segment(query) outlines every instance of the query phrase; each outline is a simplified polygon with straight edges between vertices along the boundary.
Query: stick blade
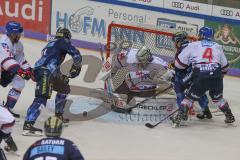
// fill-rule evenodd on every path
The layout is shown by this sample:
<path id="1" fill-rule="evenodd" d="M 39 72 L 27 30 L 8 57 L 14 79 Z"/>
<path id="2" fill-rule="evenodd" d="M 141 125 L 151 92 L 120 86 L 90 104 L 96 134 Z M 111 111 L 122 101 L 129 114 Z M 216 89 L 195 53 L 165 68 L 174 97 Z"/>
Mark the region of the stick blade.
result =
<path id="1" fill-rule="evenodd" d="M 154 128 L 154 125 L 150 124 L 151 123 L 146 123 L 145 126 L 149 128 Z"/>

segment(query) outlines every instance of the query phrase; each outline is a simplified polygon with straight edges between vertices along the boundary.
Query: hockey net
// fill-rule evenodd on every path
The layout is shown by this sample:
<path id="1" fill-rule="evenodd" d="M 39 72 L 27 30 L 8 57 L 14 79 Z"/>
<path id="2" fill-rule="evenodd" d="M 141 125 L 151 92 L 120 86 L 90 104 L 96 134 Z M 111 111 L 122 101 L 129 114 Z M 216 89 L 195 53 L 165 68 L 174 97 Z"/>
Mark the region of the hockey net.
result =
<path id="1" fill-rule="evenodd" d="M 173 61 L 175 56 L 176 50 L 174 44 L 172 41 L 173 34 L 178 30 L 172 28 L 168 28 L 148 26 L 137 26 L 135 25 L 111 23 L 108 27 L 107 47 L 106 52 L 106 58 L 111 62 L 112 57 L 121 52 L 121 50 L 131 48 L 135 48 L 139 49 L 143 46 L 146 46 L 153 54 L 153 55 L 161 57 L 164 60 L 168 62 Z M 128 71 L 128 68 L 122 68 L 112 79 L 113 87 L 116 88 L 121 85 Z M 188 38 L 191 42 L 195 39 L 194 36 L 189 36 Z M 166 69 L 162 68 L 162 75 Z M 189 33 L 189 35 L 193 35 L 195 34 Z"/>

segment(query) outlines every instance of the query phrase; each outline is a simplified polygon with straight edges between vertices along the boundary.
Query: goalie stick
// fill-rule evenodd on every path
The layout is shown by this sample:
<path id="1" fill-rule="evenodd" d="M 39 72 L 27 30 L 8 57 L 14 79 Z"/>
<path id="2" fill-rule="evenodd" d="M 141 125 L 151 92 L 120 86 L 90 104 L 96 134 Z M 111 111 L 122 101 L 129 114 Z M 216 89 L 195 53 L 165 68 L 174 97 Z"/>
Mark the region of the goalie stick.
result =
<path id="1" fill-rule="evenodd" d="M 176 113 L 179 109 L 176 109 L 176 110 L 164 118 L 162 119 L 157 123 L 156 124 L 146 123 L 145 126 L 149 128 L 153 128 L 160 124 L 167 119 Z"/>

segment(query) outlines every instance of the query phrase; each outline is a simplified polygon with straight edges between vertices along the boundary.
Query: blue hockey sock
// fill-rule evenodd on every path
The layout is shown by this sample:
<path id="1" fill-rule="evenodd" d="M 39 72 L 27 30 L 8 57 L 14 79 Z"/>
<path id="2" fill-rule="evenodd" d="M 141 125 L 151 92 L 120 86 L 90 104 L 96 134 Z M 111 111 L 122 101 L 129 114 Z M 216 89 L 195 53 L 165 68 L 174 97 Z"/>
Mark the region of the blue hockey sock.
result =
<path id="1" fill-rule="evenodd" d="M 27 111 L 27 115 L 25 119 L 25 120 L 29 122 L 32 121 L 30 122 L 35 122 L 39 115 L 40 115 L 41 105 L 47 106 L 46 105 L 47 99 L 43 97 L 36 97 L 33 102 L 31 106 L 30 106 Z"/>
<path id="2" fill-rule="evenodd" d="M 64 111 L 64 107 L 66 103 L 67 99 L 66 101 L 67 95 L 68 94 L 64 94 L 58 93 L 57 94 L 55 98 L 55 113 L 63 113 Z"/>

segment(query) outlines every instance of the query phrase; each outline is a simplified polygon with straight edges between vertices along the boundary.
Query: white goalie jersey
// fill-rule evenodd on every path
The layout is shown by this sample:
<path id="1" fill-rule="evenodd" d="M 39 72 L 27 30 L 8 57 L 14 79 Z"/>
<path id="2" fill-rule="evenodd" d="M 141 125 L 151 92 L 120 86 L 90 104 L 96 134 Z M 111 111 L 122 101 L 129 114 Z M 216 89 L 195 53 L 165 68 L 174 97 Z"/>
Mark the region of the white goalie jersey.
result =
<path id="1" fill-rule="evenodd" d="M 113 60 L 113 65 L 112 72 L 115 72 L 123 67 L 127 67 L 128 71 L 124 81 L 130 91 L 137 92 L 148 91 L 156 88 L 157 84 L 154 80 L 153 80 L 156 75 L 161 74 L 165 72 L 168 65 L 169 64 L 159 57 L 153 55 L 153 60 L 145 65 L 143 67 L 137 60 L 136 55 L 139 49 L 134 49 L 134 48 L 127 51 L 123 51 L 116 55 L 114 59 Z"/>

